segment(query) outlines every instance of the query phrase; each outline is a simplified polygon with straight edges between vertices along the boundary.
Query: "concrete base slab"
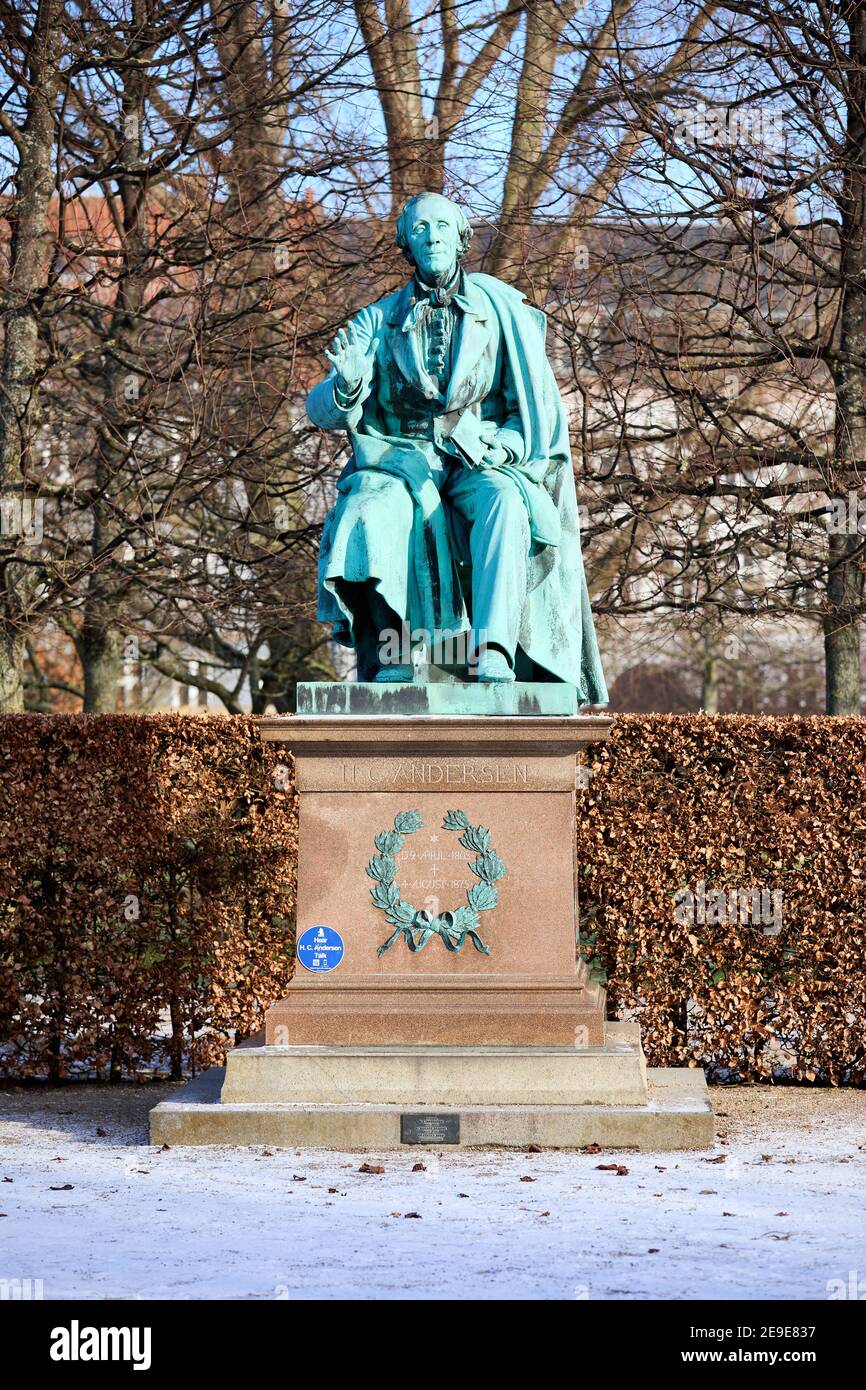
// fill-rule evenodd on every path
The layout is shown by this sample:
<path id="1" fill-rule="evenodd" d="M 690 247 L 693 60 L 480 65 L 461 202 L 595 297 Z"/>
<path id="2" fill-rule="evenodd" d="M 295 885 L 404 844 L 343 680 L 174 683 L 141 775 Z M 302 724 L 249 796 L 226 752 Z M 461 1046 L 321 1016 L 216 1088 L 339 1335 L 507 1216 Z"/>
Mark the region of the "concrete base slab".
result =
<path id="1" fill-rule="evenodd" d="M 329 1104 L 342 1100 L 352 1104 L 389 1104 L 412 1110 L 432 1105 L 455 1107 L 502 1105 L 586 1105 L 640 1106 L 646 1103 L 646 1067 L 637 1023 L 610 1023 L 605 1046 L 429 1046 L 379 1045 L 353 1046 L 291 1045 L 238 1048 L 229 1053 L 222 1095 L 223 1104 Z"/>
<path id="2" fill-rule="evenodd" d="M 459 1120 L 457 1143 L 434 1136 L 443 1120 L 428 1122 L 429 1146 L 436 1149 L 540 1146 L 546 1148 L 583 1148 L 597 1143 L 603 1151 L 631 1149 L 657 1152 L 711 1148 L 714 1141 L 714 1118 L 703 1071 L 684 1068 L 647 1069 L 648 1103 L 643 1106 L 480 1105 L 455 1107 L 433 1106 L 422 1109 L 424 1116 L 448 1117 Z M 214 1068 L 179 1090 L 174 1098 L 155 1107 L 150 1114 L 151 1142 L 156 1145 L 264 1145 L 375 1152 L 418 1148 L 404 1141 L 406 1106 L 359 1104 L 221 1104 L 224 1069 Z"/>

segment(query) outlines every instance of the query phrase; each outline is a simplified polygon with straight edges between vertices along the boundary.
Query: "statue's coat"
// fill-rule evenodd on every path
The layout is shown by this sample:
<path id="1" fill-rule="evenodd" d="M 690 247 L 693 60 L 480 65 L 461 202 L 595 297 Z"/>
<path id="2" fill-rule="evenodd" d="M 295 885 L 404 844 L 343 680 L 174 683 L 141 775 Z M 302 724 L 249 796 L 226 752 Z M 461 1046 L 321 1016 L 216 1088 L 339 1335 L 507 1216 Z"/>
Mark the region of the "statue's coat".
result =
<path id="1" fill-rule="evenodd" d="M 469 625 L 456 564 L 463 545 L 430 473 L 438 465 L 435 443 L 398 434 L 400 377 L 417 384 L 448 413 L 470 408 L 484 419 L 495 419 L 513 459 L 497 471 L 511 477 L 527 505 L 532 542 L 528 559 L 527 594 L 520 630 L 516 666 L 517 679 L 556 679 L 575 684 L 582 703 L 605 703 L 608 697 L 600 661 L 581 553 L 578 514 L 565 408 L 545 350 L 546 320 L 518 291 L 489 275 L 466 273 L 462 318 L 454 363 L 443 401 L 420 360 L 412 324 L 412 284 L 360 311 L 353 321 L 358 342 L 365 346 L 380 339 L 371 372 L 348 406 L 339 406 L 334 395 L 335 371 L 311 391 L 306 407 L 311 421 L 324 428 L 346 428 L 354 454 L 338 479 L 338 501 L 324 525 L 319 566 L 319 619 L 334 624 L 334 639 L 351 646 L 351 616 L 336 592 L 334 580 L 345 575 L 359 537 L 340 525 L 342 497 L 352 493 L 362 469 L 399 477 L 415 503 L 409 556 L 394 555 L 387 573 L 373 576 L 388 605 L 413 627 L 443 634 L 465 632 Z M 387 506 L 377 513 L 375 492 L 371 492 L 366 526 L 388 528 Z"/>

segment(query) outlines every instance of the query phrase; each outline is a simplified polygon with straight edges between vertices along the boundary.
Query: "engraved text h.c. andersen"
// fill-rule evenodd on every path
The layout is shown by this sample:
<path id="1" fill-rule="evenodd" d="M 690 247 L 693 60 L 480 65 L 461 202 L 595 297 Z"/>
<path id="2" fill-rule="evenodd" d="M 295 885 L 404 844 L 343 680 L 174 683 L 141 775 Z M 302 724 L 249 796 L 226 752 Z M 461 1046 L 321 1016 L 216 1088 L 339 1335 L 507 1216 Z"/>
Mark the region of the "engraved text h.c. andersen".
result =
<path id="1" fill-rule="evenodd" d="M 342 767 L 342 780 L 345 785 L 381 785 L 409 783 L 418 786 L 458 786 L 527 785 L 532 774 L 528 763 L 504 762 L 500 763 L 468 761 L 451 761 L 445 762 L 385 760 L 374 762 L 343 762 Z"/>

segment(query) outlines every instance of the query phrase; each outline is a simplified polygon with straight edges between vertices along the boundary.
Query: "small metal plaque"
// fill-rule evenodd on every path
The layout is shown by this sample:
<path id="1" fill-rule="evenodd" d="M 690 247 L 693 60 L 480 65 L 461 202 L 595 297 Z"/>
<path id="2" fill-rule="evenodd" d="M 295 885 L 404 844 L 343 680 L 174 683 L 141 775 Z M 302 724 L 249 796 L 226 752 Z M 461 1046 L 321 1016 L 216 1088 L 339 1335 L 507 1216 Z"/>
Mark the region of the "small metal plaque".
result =
<path id="1" fill-rule="evenodd" d="M 405 1144 L 460 1144 L 460 1114 L 427 1113 L 429 1114 L 401 1114 L 401 1142 Z"/>

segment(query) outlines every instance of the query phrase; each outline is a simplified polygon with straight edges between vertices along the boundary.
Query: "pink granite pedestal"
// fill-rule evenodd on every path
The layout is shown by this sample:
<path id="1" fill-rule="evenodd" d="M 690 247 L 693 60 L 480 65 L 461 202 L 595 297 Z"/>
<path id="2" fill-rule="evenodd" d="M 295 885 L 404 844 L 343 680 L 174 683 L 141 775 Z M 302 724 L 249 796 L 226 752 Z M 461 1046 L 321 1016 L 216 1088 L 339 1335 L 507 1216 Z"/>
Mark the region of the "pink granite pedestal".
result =
<path id="1" fill-rule="evenodd" d="M 298 966 L 287 997 L 267 1011 L 265 1043 L 269 1045 L 319 1044 L 337 1046 L 396 1044 L 598 1046 L 605 1042 L 604 991 L 588 981 L 577 951 L 577 884 L 574 845 L 576 766 L 580 750 L 607 737 L 612 720 L 601 716 L 529 717 L 314 716 L 265 718 L 261 724 L 263 739 L 282 743 L 294 757 L 300 804 L 297 935 L 320 924 L 338 931 L 346 947 L 337 969 L 315 975 Z M 481 954 L 467 938 L 458 954 L 434 937 L 416 954 L 400 938 L 381 957 L 376 951 L 394 930 L 371 900 L 366 864 L 377 851 L 373 839 L 405 811 L 418 811 L 425 827 L 408 836 L 397 856 L 399 896 L 435 916 L 467 902 L 467 889 L 478 881 L 469 864 L 474 857 L 442 823 L 448 811 L 462 811 L 472 825 L 489 828 L 491 845 L 506 865 L 496 908 L 480 913 L 479 930 L 491 954 Z"/>
<path id="2" fill-rule="evenodd" d="M 612 720 L 600 717 L 521 712 L 510 715 L 373 715 L 343 712 L 261 720 L 263 738 L 281 743 L 294 758 L 301 807 L 296 931 L 329 926 L 341 936 L 345 950 L 336 968 L 316 975 L 298 965 L 286 997 L 267 1011 L 265 1034 L 228 1053 L 226 1068 L 207 1072 L 151 1112 L 151 1142 L 177 1144 L 268 1144 L 379 1152 L 422 1145 L 599 1147 L 671 1150 L 708 1147 L 713 1141 L 713 1112 L 701 1069 L 646 1069 L 637 1022 L 605 1022 L 605 992 L 588 981 L 577 950 L 577 895 L 574 844 L 576 765 L 580 750 L 607 737 Z M 494 907 L 479 913 L 478 930 L 490 954 L 479 953 L 468 938 L 456 953 L 435 936 L 414 954 L 400 937 L 382 956 L 377 951 L 393 930 L 371 898 L 367 865 L 377 852 L 374 839 L 410 810 L 424 822 L 396 851 L 399 898 L 435 917 L 466 902 L 466 889 L 479 882 L 457 833 L 442 825 L 448 812 L 462 811 L 470 825 L 488 828 L 491 847 L 506 865 Z"/>

